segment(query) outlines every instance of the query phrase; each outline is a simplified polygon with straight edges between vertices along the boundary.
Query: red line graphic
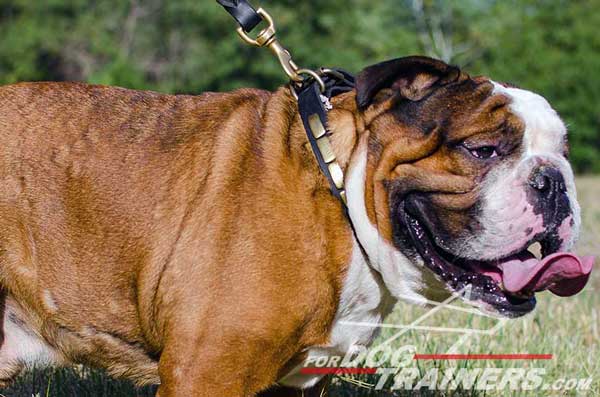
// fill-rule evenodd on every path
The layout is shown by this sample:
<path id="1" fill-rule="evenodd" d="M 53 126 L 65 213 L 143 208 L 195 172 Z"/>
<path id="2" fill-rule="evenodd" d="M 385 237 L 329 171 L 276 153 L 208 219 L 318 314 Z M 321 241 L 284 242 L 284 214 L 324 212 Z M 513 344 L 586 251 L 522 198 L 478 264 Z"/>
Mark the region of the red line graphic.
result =
<path id="1" fill-rule="evenodd" d="M 351 368 L 329 367 L 305 367 L 300 370 L 301 374 L 307 375 L 311 375 L 346 374 L 374 374 L 377 372 L 377 368 Z"/>
<path id="2" fill-rule="evenodd" d="M 553 360 L 553 354 L 415 354 L 413 358 L 415 360 Z"/>

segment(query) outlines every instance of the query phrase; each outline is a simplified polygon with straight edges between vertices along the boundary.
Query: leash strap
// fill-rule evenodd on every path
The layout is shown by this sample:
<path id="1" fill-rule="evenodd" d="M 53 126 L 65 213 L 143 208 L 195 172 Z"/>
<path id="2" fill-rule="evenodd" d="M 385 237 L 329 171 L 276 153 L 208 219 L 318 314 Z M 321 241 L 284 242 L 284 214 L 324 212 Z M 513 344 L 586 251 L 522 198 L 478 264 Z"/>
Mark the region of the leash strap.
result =
<path id="1" fill-rule="evenodd" d="M 263 19 L 253 7 L 245 0 L 216 0 L 220 5 L 224 7 L 227 12 L 233 17 L 242 28 L 247 33 L 253 30 Z"/>

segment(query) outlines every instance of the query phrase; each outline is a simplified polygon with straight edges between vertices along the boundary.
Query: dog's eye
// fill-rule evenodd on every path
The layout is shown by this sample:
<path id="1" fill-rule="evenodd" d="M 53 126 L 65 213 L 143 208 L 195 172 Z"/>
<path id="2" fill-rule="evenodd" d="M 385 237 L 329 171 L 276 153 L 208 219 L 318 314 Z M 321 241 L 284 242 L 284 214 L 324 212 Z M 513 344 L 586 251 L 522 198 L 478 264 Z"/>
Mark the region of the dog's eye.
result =
<path id="1" fill-rule="evenodd" d="M 484 147 L 474 148 L 468 149 L 471 154 L 475 157 L 479 159 L 488 159 L 498 157 L 498 153 L 496 147 L 492 146 L 482 146 Z"/>

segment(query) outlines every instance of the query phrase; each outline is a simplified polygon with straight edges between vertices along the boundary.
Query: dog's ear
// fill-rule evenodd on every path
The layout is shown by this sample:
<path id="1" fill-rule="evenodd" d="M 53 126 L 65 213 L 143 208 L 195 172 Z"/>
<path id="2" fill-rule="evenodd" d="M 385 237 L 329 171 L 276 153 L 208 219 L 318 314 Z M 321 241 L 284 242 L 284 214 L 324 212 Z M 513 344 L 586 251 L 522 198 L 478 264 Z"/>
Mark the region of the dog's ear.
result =
<path id="1" fill-rule="evenodd" d="M 419 56 L 412 56 L 392 60 L 380 63 L 366 68 L 357 76 L 356 87 L 357 94 L 356 98 L 359 109 L 364 110 L 379 96 L 387 97 L 391 95 L 398 94 L 405 99 L 416 101 L 421 99 L 429 93 L 436 86 L 457 80 L 461 75 L 460 69 L 435 59 Z"/>

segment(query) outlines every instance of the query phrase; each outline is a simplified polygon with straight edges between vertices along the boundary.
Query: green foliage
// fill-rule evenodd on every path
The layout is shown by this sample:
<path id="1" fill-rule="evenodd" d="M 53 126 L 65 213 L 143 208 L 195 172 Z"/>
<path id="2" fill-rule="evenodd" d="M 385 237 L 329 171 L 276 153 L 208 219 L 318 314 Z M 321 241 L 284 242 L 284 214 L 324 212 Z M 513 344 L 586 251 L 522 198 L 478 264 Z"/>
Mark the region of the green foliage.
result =
<path id="1" fill-rule="evenodd" d="M 561 0 L 332 0 L 326 1 L 254 0 L 255 5 L 263 5 L 276 17 L 280 37 L 300 64 L 307 67 L 338 66 L 354 72 L 372 63 L 409 54 L 424 53 L 464 66 L 470 71 L 487 75 L 537 91 L 546 96 L 567 122 L 571 130 L 572 159 L 579 172 L 600 172 L 600 76 L 600 37 L 595 30 L 600 24 L 600 0 L 573 1 Z M 177 93 L 197 93 L 208 90 L 228 90 L 245 86 L 273 89 L 285 81 L 277 63 L 268 52 L 245 46 L 235 34 L 233 21 L 214 1 L 182 0 L 173 1 L 161 0 L 0 0 L 0 84 L 26 80 L 76 80 Z"/>

